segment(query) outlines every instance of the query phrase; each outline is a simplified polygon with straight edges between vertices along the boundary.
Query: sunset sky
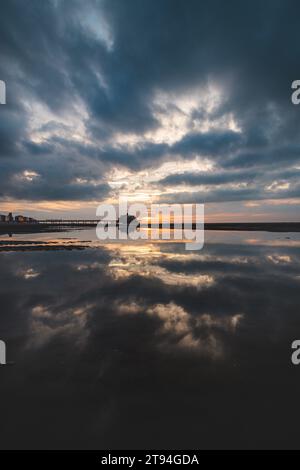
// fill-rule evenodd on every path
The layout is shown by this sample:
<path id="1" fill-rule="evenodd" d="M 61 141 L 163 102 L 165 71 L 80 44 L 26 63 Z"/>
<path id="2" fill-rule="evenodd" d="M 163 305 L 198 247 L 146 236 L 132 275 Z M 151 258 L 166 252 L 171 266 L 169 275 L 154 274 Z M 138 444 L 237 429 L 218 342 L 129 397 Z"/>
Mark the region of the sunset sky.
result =
<path id="1" fill-rule="evenodd" d="M 133 0 L 43 0 L 29 1 L 11 0 L 0 2 L 0 79 L 7 83 L 7 105 L 0 105 L 0 213 L 11 211 L 39 217 L 96 217 L 96 206 L 103 201 L 116 202 L 120 194 L 130 200 L 151 203 L 205 203 L 207 221 L 300 221 L 300 107 L 291 103 L 291 83 L 300 77 L 298 13 L 299 1 L 221 1 Z"/>

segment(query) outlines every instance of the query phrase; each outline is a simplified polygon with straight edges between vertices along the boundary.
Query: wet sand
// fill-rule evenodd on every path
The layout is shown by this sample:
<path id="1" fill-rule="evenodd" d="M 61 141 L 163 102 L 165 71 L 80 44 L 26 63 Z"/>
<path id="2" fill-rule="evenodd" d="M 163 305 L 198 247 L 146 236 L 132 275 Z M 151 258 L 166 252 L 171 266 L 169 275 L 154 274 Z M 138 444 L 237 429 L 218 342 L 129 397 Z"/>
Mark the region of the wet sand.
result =
<path id="1" fill-rule="evenodd" d="M 11 240 L 13 241 L 2 240 L 4 241 L 0 241 L 0 252 L 9 252 L 40 251 L 60 251 L 64 250 L 68 251 L 77 250 L 83 250 L 89 247 L 88 243 L 79 243 L 76 241 L 53 242 L 43 241 Z"/>

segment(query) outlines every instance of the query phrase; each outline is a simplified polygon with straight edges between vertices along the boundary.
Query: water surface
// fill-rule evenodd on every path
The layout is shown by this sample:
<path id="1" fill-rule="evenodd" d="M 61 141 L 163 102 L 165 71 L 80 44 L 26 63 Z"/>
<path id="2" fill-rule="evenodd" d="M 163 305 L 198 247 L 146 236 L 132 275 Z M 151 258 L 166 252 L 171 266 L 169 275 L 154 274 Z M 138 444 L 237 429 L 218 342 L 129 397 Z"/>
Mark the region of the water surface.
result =
<path id="1" fill-rule="evenodd" d="M 8 360 L 14 364 L 0 368 L 0 412 L 2 424 L 0 434 L 0 448 L 69 448 L 128 449 L 133 448 L 172 449 L 298 447 L 298 432 L 300 384 L 300 369 L 291 364 L 291 342 L 300 337 L 300 250 L 300 234 L 288 234 L 241 232 L 207 232 L 204 250 L 190 253 L 182 243 L 100 243 L 92 230 L 59 234 L 18 235 L 12 238 L 1 237 L 0 244 L 9 248 L 0 254 L 0 338 L 6 340 Z M 24 253 L 13 248 L 26 246 Z"/>

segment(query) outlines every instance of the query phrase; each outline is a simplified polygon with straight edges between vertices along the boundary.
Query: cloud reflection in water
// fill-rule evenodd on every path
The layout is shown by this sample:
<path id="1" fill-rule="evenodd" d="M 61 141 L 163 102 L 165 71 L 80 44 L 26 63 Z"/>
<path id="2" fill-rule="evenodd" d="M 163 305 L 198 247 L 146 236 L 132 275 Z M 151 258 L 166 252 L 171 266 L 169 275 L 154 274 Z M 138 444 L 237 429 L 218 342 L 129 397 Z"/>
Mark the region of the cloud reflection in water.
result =
<path id="1" fill-rule="evenodd" d="M 290 365 L 290 344 L 300 333 L 299 308 L 299 248 L 292 243 L 220 243 L 208 243 L 203 251 L 191 255 L 179 244 L 147 244 L 135 250 L 133 246 L 107 245 L 82 251 L 3 253 L 0 258 L 1 336 L 7 341 L 9 358 L 16 366 L 1 370 L 1 415 L 8 424 L 1 438 L 4 447 L 63 448 L 67 447 L 92 448 L 183 448 L 290 446 L 298 441 L 297 421 L 298 413 L 299 372 Z"/>

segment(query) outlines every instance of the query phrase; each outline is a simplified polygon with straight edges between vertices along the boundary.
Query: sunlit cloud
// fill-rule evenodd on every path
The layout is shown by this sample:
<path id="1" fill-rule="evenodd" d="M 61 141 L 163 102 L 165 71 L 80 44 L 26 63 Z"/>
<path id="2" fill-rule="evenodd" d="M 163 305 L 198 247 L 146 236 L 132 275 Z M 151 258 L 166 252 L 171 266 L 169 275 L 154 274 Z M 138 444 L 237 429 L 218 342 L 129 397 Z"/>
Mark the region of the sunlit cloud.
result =
<path id="1" fill-rule="evenodd" d="M 16 179 L 17 179 L 30 182 L 34 181 L 37 178 L 41 176 L 36 172 L 31 170 L 25 170 L 20 174 L 15 175 Z"/>
<path id="2" fill-rule="evenodd" d="M 288 182 L 282 182 L 274 181 L 273 183 L 267 186 L 266 185 L 266 190 L 269 191 L 275 192 L 280 191 L 288 190 L 290 187 L 290 183 Z"/>
<path id="3" fill-rule="evenodd" d="M 279 255 L 273 254 L 275 255 L 269 255 L 268 254 L 267 259 L 274 264 L 288 264 L 292 263 L 292 259 L 291 256 L 287 255 Z"/>

